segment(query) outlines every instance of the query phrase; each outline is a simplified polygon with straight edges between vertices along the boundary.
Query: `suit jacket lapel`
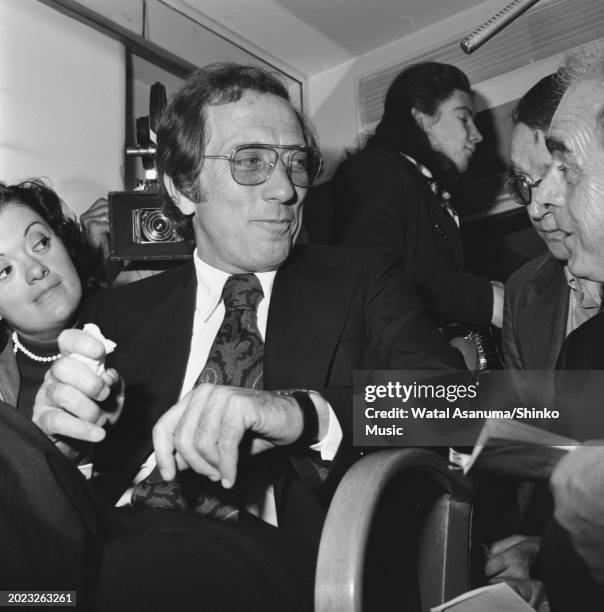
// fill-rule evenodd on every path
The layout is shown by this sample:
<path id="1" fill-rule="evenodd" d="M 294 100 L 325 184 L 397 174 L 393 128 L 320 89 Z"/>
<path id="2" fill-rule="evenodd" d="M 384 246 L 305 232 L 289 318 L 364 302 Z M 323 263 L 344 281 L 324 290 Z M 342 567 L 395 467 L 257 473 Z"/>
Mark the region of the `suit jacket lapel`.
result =
<path id="1" fill-rule="evenodd" d="M 20 383 L 20 379 L 12 344 L 7 337 L 5 346 L 0 351 L 0 400 L 5 402 L 16 408 L 18 398 Z"/>
<path id="2" fill-rule="evenodd" d="M 151 416 L 154 421 L 178 400 L 185 374 L 191 345 L 193 322 L 195 310 L 196 280 L 193 266 L 189 267 L 188 273 L 176 284 L 166 289 L 166 294 L 155 302 L 153 298 L 141 300 L 134 308 L 136 314 L 145 325 L 156 330 L 156 336 L 146 339 L 155 362 L 159 379 L 156 384 L 156 393 L 157 401 L 153 402 L 153 412 Z"/>
<path id="3" fill-rule="evenodd" d="M 358 277 L 349 268 L 346 274 L 339 270 L 333 270 L 326 264 L 305 255 L 303 248 L 294 255 L 294 261 L 287 264 L 279 270 L 276 276 L 270 304 L 265 343 L 264 377 L 266 389 L 302 387 L 320 389 L 326 386 L 330 362 L 345 322 L 346 316 Z"/>
<path id="4" fill-rule="evenodd" d="M 123 339 L 119 344 L 113 364 L 119 371 L 124 372 L 128 384 L 125 409 L 111 437 L 98 448 L 96 462 L 108 476 L 97 481 L 97 488 L 105 499 L 114 502 L 130 484 L 132 479 L 152 451 L 152 428 L 159 417 L 178 400 L 186 368 L 190 348 L 194 310 L 196 282 L 193 265 L 171 278 L 167 274 L 159 284 L 146 285 L 146 289 L 129 306 L 120 311 L 120 323 Z"/>
<path id="5" fill-rule="evenodd" d="M 569 298 L 569 291 L 565 276 L 559 263 L 552 258 L 548 258 L 536 272 L 533 278 L 533 283 L 535 294 L 533 300 L 524 307 L 518 316 L 518 327 L 520 336 L 523 340 L 524 350 L 524 362 L 528 364 L 543 362 L 543 355 L 547 356 L 542 368 L 548 370 L 554 368 L 560 348 L 565 339 Z"/>

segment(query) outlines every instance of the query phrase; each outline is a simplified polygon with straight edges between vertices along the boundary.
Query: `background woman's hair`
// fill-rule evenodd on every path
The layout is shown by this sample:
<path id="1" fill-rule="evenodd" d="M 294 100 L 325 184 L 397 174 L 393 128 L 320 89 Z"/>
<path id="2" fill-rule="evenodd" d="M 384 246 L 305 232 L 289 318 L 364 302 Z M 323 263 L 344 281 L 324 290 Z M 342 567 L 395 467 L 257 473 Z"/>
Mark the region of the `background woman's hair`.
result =
<path id="1" fill-rule="evenodd" d="M 430 169 L 443 186 L 450 189 L 456 182 L 459 174 L 453 162 L 445 155 L 433 149 L 425 132 L 413 116 L 412 109 L 431 116 L 436 114 L 439 106 L 457 90 L 473 95 L 467 75 L 453 65 L 434 62 L 423 62 L 406 67 L 391 83 L 386 96 L 383 115 L 375 131 L 366 141 L 363 147 L 378 147 L 388 150 L 407 154 Z"/>
<path id="2" fill-rule="evenodd" d="M 86 240 L 76 220 L 71 215 L 57 194 L 40 179 L 29 179 L 14 185 L 7 185 L 0 182 L 0 210 L 10 204 L 24 205 L 44 219 L 63 243 L 73 262 L 80 279 L 82 286 L 83 298 L 102 287 L 104 281 L 102 252 L 91 246 Z"/>

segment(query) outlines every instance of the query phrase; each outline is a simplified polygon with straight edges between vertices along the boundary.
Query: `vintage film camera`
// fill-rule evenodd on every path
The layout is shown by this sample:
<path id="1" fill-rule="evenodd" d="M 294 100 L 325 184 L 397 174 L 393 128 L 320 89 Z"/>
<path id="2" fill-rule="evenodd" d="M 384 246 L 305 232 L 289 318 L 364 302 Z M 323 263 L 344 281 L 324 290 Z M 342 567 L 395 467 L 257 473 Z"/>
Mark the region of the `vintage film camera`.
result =
<path id="1" fill-rule="evenodd" d="M 166 91 L 162 84 L 156 83 L 151 87 L 149 116 L 137 118 L 136 131 L 138 146 L 126 148 L 126 155 L 140 157 L 145 171 L 145 179 L 140 181 L 136 191 L 126 192 L 110 192 L 108 196 L 109 206 L 110 259 L 114 261 L 167 261 L 191 258 L 194 244 L 184 240 L 178 235 L 173 221 L 164 215 L 162 211 L 155 165 L 156 141 L 156 132 L 161 114 L 166 104 Z"/>

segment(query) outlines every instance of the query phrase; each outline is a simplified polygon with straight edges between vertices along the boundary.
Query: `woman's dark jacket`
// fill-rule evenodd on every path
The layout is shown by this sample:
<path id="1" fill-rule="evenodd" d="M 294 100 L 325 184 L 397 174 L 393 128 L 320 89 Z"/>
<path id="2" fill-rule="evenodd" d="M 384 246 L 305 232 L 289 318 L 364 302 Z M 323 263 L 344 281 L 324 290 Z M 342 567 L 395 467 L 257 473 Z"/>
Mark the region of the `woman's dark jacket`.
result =
<path id="1" fill-rule="evenodd" d="M 335 214 L 333 218 L 333 240 L 335 244 L 380 247 L 387 249 L 403 261 L 408 277 L 418 288 L 436 320 L 479 326 L 488 324 L 492 318 L 493 296 L 489 279 L 465 272 L 465 258 L 459 229 L 452 217 L 443 206 L 440 198 L 434 194 L 427 180 L 414 165 L 400 154 L 369 146 L 351 159 L 341 165 L 333 180 L 333 192 L 335 199 Z"/>

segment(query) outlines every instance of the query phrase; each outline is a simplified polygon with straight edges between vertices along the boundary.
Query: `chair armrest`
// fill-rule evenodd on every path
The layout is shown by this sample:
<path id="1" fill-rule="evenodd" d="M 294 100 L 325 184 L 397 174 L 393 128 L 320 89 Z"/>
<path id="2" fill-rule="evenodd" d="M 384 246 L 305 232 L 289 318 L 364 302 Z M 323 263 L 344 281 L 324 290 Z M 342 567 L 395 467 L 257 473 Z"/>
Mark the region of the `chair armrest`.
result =
<path id="1" fill-rule="evenodd" d="M 472 489 L 459 473 L 449 470 L 447 460 L 431 451 L 417 448 L 380 451 L 367 455 L 350 468 L 340 483 L 329 508 L 322 533 L 317 564 L 315 588 L 315 612 L 361 612 L 364 561 L 371 525 L 381 497 L 389 483 L 402 472 L 410 470 L 427 472 L 443 490 L 456 500 L 469 505 L 473 497 Z"/>

